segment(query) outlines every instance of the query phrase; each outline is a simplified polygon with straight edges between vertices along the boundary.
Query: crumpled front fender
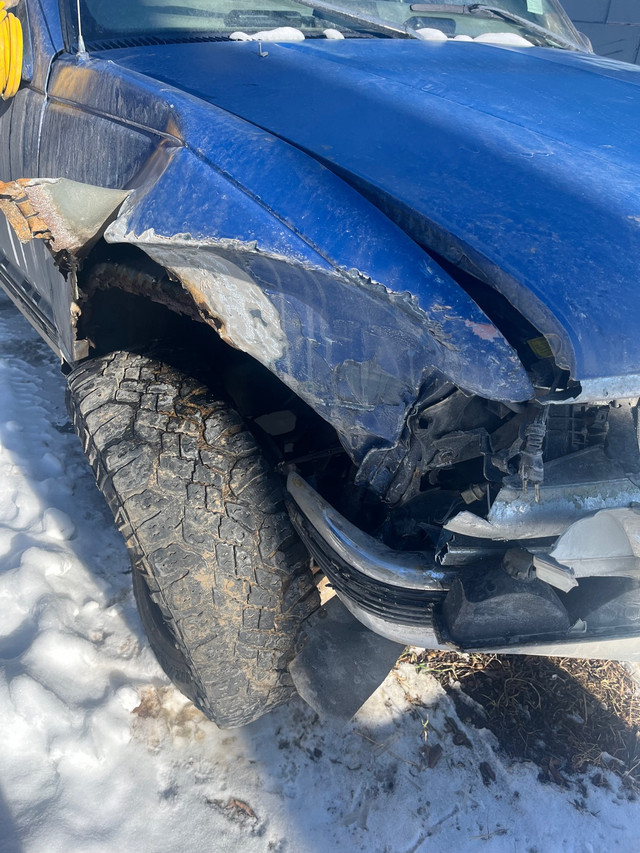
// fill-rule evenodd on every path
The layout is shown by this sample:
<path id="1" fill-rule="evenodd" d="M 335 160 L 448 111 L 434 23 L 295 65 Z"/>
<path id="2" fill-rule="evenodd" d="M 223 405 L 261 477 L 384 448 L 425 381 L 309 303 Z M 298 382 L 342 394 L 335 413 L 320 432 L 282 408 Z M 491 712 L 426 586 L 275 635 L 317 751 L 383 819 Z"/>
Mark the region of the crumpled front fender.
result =
<path id="1" fill-rule="evenodd" d="M 170 87 L 158 92 L 147 78 L 119 71 L 118 86 L 132 89 L 124 104 L 140 101 L 147 105 L 147 120 L 162 124 L 152 130 L 162 135 L 150 160 L 129 188 L 127 198 L 103 234 L 107 242 L 136 245 L 175 276 L 194 299 L 202 316 L 230 343 L 258 359 L 335 427 L 355 461 L 360 461 L 373 446 L 390 447 L 398 441 L 410 412 L 426 386 L 450 382 L 467 392 L 499 401 L 518 402 L 533 397 L 533 388 L 516 353 L 496 327 L 454 280 L 395 224 L 342 179 L 301 150 L 231 114 Z M 96 110 L 107 90 L 105 81 L 118 71 L 112 64 L 93 60 L 83 65 L 81 93 L 88 109 Z M 55 248 L 59 225 L 48 223 Z M 67 233 L 76 227 L 72 217 L 65 222 Z M 170 100 L 170 113 L 159 108 Z"/>
<path id="2" fill-rule="evenodd" d="M 265 196 L 264 185 L 248 193 L 251 175 L 243 174 L 242 156 L 235 158 L 236 171 L 246 182 L 231 181 L 223 168 L 215 169 L 185 148 L 170 151 L 163 173 L 153 184 L 131 194 L 104 237 L 110 242 L 134 244 L 177 277 L 193 297 L 206 320 L 230 343 L 258 359 L 336 428 L 355 461 L 360 461 L 372 445 L 393 445 L 400 436 L 408 414 L 426 383 L 451 381 L 469 393 L 504 401 L 522 401 L 532 396 L 533 389 L 517 355 L 498 330 L 460 287 L 400 230 L 338 178 L 287 145 L 287 155 L 306 160 L 307 172 L 299 190 L 306 197 L 309 214 L 296 229 L 281 206 L 277 214 Z M 280 189 L 289 164 L 270 156 L 259 171 Z M 351 241 L 344 239 L 345 229 L 354 235 Z M 246 171 L 256 169 L 253 156 Z M 186 195 L 185 186 L 199 189 Z"/>

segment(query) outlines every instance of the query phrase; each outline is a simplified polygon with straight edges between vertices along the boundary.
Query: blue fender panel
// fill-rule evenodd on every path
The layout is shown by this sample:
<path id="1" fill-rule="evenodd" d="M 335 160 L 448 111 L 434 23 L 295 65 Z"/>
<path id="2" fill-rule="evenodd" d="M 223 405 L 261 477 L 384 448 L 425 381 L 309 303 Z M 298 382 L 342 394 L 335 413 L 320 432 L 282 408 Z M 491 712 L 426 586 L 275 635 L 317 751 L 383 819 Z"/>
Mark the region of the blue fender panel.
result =
<path id="1" fill-rule="evenodd" d="M 588 55 L 542 48 L 514 49 L 456 42 L 436 43 L 401 40 L 307 41 L 301 44 L 269 45 L 269 57 L 259 58 L 255 43 L 176 46 L 108 53 L 118 63 L 174 85 L 245 118 L 301 148 L 342 176 L 414 238 L 485 278 L 548 337 L 559 364 L 569 369 L 575 379 L 640 374 L 640 343 L 635 320 L 640 309 L 637 273 L 640 257 L 640 69 Z"/>
<path id="2" fill-rule="evenodd" d="M 369 266 L 363 271 L 341 268 L 310 247 L 314 233 L 305 240 L 252 195 L 185 148 L 168 148 L 162 173 L 132 193 L 105 236 L 109 242 L 135 244 L 178 277 L 225 339 L 257 358 L 335 427 L 356 462 L 373 446 L 390 446 L 398 440 L 409 412 L 425 386 L 455 378 L 467 391 L 506 400 L 525 399 L 533 393 L 529 381 L 514 352 L 473 302 L 400 231 L 364 201 L 358 221 L 348 209 L 350 228 L 381 232 L 391 245 L 394 239 L 406 244 L 406 256 L 398 251 L 395 265 L 396 287 L 403 272 L 414 293 L 381 285 L 366 273 L 377 268 Z M 340 222 L 340 187 L 348 196 L 359 197 L 331 173 L 311 161 L 310 191 L 318 191 L 317 180 L 335 182 L 336 194 L 318 195 L 327 205 L 324 217 L 316 217 L 316 230 Z M 255 168 L 254 148 L 247 149 L 246 174 L 235 128 L 235 173 L 248 181 Z M 272 173 L 282 168 L 290 175 L 290 164 L 276 156 L 257 171 L 267 187 L 269 176 L 278 186 L 283 176 Z M 360 248 L 358 261 L 375 259 L 375 251 Z M 304 155 L 277 141 L 296 160 L 309 161 Z M 216 136 L 224 143 L 224 123 Z M 197 195 L 183 188 L 198 186 Z M 256 137 L 255 129 L 248 127 L 249 138 Z"/>
<path id="3" fill-rule="evenodd" d="M 381 291 L 405 305 L 405 311 L 430 339 L 428 367 L 438 369 L 465 390 L 502 401 L 526 400 L 534 392 L 516 354 L 488 318 L 448 275 L 396 225 L 334 173 L 293 146 L 231 114 L 190 95 L 168 88 L 138 73 L 126 71 L 111 61 L 94 60 L 80 64 L 71 59 L 58 60 L 49 90 L 54 113 L 58 106 L 124 123 L 155 143 L 155 152 L 131 180 L 129 165 L 114 177 L 110 151 L 95 151 L 94 162 L 107 164 L 104 186 L 123 185 L 134 190 L 118 231 L 138 235 L 150 230 L 164 239 L 186 234 L 195 242 L 251 244 L 257 252 L 314 269 L 319 268 L 381 286 Z M 352 350 L 350 358 L 365 361 L 376 355 Z M 65 177 L 74 178 L 74 162 L 70 156 Z M 360 321 L 370 322 L 366 314 L 359 312 Z"/>

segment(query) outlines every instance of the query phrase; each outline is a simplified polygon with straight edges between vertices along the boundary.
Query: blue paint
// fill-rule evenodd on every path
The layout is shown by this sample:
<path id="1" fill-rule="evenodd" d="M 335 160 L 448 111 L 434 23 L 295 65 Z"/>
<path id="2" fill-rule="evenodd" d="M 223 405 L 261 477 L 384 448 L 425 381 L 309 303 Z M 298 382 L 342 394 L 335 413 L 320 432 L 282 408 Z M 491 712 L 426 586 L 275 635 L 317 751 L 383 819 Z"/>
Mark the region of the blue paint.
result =
<path id="1" fill-rule="evenodd" d="M 398 317 L 417 329 L 428 349 L 421 369 L 438 369 L 470 392 L 505 400 L 528 399 L 533 390 L 514 351 L 471 300 L 405 233 L 341 179 L 293 146 L 219 108 L 172 90 L 159 94 L 157 85 L 145 77 L 124 73 L 117 65 L 96 60 L 78 66 L 74 60 L 59 60 L 50 83 L 51 112 L 64 105 L 62 115 L 70 122 L 69 104 L 74 104 L 79 115 L 116 116 L 129 126 L 135 121 L 144 137 L 154 136 L 162 152 L 151 175 L 145 167 L 137 178 L 129 181 L 130 166 L 121 158 L 106 170 L 103 180 L 114 187 L 119 170 L 125 186 L 140 187 L 125 215 L 127 230 L 139 235 L 150 229 L 164 238 L 186 233 L 195 241 L 254 243 L 262 254 L 286 258 L 297 267 L 291 274 L 296 280 L 307 268 L 333 270 L 348 285 L 350 270 L 356 270 L 364 294 L 369 280 L 382 284 L 385 295 L 407 293 L 399 302 Z M 49 159 L 49 172 L 62 168 L 64 176 L 77 179 L 83 167 L 70 149 L 67 157 L 55 147 Z M 363 352 L 354 341 L 348 342 L 348 358 L 367 361 L 376 351 Z M 92 169 L 108 164 L 109 151 L 91 160 Z M 44 146 L 62 134 L 59 124 L 44 138 Z M 323 302 L 309 302 L 308 311 L 327 312 Z M 94 122 L 94 146 L 100 145 L 99 122 Z M 380 332 L 379 348 L 394 346 Z M 357 315 L 371 325 L 374 319 L 361 310 Z M 413 388 L 414 397 L 419 393 L 419 384 Z"/>
<path id="2" fill-rule="evenodd" d="M 15 146 L 28 173 L 130 189 L 133 193 L 109 239 L 135 243 L 153 255 L 158 246 L 181 245 L 181 260 L 196 269 L 216 257 L 232 263 L 261 288 L 278 318 L 264 329 L 265 351 L 273 352 L 282 334 L 286 343 L 278 358 L 263 359 L 274 372 L 336 427 L 353 458 L 360 461 L 372 446 L 394 446 L 405 427 L 407 415 L 426 389 L 451 382 L 472 395 L 512 402 L 530 399 L 534 390 L 514 350 L 473 301 L 425 250 L 439 253 L 498 288 L 549 339 L 558 361 L 578 380 L 640 374 L 640 344 L 634 331 L 638 301 L 636 280 L 640 250 L 639 69 L 560 50 L 496 48 L 477 44 L 379 39 L 270 44 L 267 57 L 260 57 L 256 44 L 221 42 L 101 51 L 85 62 L 59 50 L 62 31 L 53 0 L 30 0 L 41 36 L 35 50 L 38 80 L 51 68 L 36 141 L 26 130 Z"/>
<path id="3" fill-rule="evenodd" d="M 577 379 L 640 373 L 640 344 L 635 325 L 638 303 L 637 272 L 640 259 L 640 69 L 582 54 L 546 49 L 508 49 L 463 43 L 435 44 L 401 40 L 357 40 L 334 42 L 315 40 L 300 44 L 270 45 L 268 58 L 259 59 L 255 44 L 176 45 L 108 53 L 118 64 L 159 79 L 226 109 L 287 140 L 330 166 L 380 207 L 418 242 L 427 243 L 456 259 L 461 252 L 549 338 L 559 362 Z"/>
<path id="4" fill-rule="evenodd" d="M 152 186 L 125 205 L 116 229 L 108 231 L 108 240 L 134 242 L 161 263 L 208 269 L 207 253 L 232 263 L 258 284 L 277 313 L 279 323 L 260 328 L 262 344 L 252 353 L 337 429 L 354 460 L 359 462 L 371 447 L 394 445 L 403 430 L 407 414 L 426 384 L 456 376 L 461 386 L 495 398 L 523 399 L 531 394 L 530 384 L 515 354 L 475 305 L 415 244 L 339 179 L 295 149 L 271 137 L 267 144 L 283 154 L 260 161 L 255 158 L 256 142 L 265 134 L 228 116 L 211 111 L 210 126 L 222 151 L 215 169 L 185 148 L 174 148 Z M 316 214 L 308 219 L 304 239 L 292 229 L 300 197 L 317 196 Z M 368 280 L 372 272 L 387 277 L 393 260 L 393 277 L 397 293 Z M 303 162 L 305 172 L 300 177 L 300 196 L 281 191 Z M 284 352 L 276 361 L 267 358 L 269 352 L 283 340 Z M 331 228 L 323 249 L 312 247 L 330 223 Z M 348 271 L 354 264 L 339 266 L 338 260 L 361 261 L 360 274 Z M 270 211 L 272 192 L 279 200 L 280 219 Z M 190 204 L 184 186 L 202 187 Z M 236 181 L 230 182 L 225 167 L 233 161 Z M 254 198 L 248 196 L 246 186 L 253 187 Z M 153 227 L 154 235 L 140 238 Z"/>

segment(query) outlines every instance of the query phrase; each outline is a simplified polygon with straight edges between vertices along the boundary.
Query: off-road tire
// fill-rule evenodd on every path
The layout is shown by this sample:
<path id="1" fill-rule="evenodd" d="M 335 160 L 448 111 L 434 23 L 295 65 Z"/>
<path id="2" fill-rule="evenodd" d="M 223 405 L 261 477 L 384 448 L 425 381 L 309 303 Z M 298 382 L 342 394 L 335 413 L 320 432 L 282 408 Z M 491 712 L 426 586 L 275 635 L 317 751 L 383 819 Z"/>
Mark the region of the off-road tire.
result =
<path id="1" fill-rule="evenodd" d="M 152 649 L 170 678 L 204 713 L 222 727 L 243 726 L 287 700 L 295 692 L 287 667 L 293 656 L 301 622 L 319 605 L 307 554 L 292 527 L 283 503 L 283 488 L 240 416 L 223 399 L 183 370 L 147 355 L 118 352 L 86 362 L 69 375 L 68 409 L 93 470 L 131 554 L 137 603 Z"/>

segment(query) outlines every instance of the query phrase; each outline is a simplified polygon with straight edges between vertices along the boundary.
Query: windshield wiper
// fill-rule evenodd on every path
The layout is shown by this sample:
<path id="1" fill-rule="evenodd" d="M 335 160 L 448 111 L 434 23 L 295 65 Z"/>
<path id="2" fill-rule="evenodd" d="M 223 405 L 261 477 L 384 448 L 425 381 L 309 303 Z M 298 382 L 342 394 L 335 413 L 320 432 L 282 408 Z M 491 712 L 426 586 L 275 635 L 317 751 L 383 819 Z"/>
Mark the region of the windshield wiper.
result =
<path id="1" fill-rule="evenodd" d="M 425 12 L 430 11 L 438 13 L 455 14 L 469 14 L 469 6 L 465 5 L 451 4 L 421 3 L 410 4 L 410 11 Z"/>
<path id="2" fill-rule="evenodd" d="M 364 25 L 368 31 L 405 38 L 419 38 L 412 29 L 390 23 L 376 17 L 363 14 L 357 14 L 321 0 L 294 0 L 297 4 L 325 13 L 337 22 L 350 26 L 354 24 Z M 175 14 L 183 14 L 187 12 L 191 15 L 205 17 L 217 17 L 218 13 L 211 13 L 209 10 L 183 6 L 159 6 L 150 8 L 160 10 L 164 13 Z"/>
<path id="3" fill-rule="evenodd" d="M 581 50 L 581 46 L 574 41 L 557 34 L 550 30 L 514 13 L 512 13 L 501 8 L 479 3 L 473 3 L 466 7 L 470 14 L 481 15 L 485 15 L 489 17 L 497 17 L 516 24 L 533 34 L 537 34 L 546 41 L 560 45 L 562 47 L 572 50 Z"/>
<path id="4" fill-rule="evenodd" d="M 416 12 L 434 12 L 444 14 L 473 15 L 480 17 L 499 18 L 515 24 L 521 27 L 532 34 L 536 34 L 547 43 L 552 43 L 571 50 L 580 50 L 581 46 L 575 42 L 551 31 L 525 18 L 501 8 L 481 3 L 475 3 L 463 5 L 427 3 L 416 3 L 410 5 L 410 10 Z"/>
<path id="5" fill-rule="evenodd" d="M 294 0 L 298 4 L 327 14 L 331 19 L 349 26 L 356 24 L 364 25 L 368 31 L 404 38 L 420 38 L 413 30 L 387 22 L 374 16 L 353 13 L 338 6 L 318 0 Z"/>

